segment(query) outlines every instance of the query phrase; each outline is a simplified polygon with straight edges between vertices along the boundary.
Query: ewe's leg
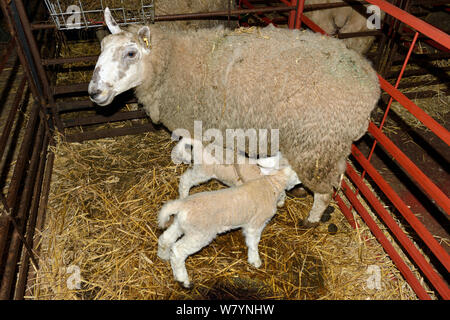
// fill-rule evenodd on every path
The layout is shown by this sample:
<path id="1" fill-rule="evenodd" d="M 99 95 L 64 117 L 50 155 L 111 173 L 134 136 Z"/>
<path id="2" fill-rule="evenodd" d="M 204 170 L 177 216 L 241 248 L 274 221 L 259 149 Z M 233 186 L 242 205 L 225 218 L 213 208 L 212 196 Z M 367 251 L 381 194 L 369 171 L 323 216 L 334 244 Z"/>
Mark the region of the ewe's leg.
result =
<path id="1" fill-rule="evenodd" d="M 182 232 L 179 226 L 177 219 L 175 219 L 171 226 L 159 237 L 158 242 L 158 254 L 157 252 L 158 257 L 164 260 L 168 260 L 170 257 L 170 251 L 173 245 L 176 241 L 182 234 Z"/>
<path id="2" fill-rule="evenodd" d="M 248 248 L 248 262 L 255 267 L 258 268 L 261 266 L 261 261 L 258 250 L 258 245 L 260 240 L 261 234 L 264 228 L 265 224 L 263 226 L 258 228 L 250 227 L 245 227 L 243 228 L 243 232 L 245 236 L 246 244 Z"/>
<path id="3" fill-rule="evenodd" d="M 328 206 L 331 201 L 331 197 L 332 197 L 331 193 L 327 194 L 314 193 L 314 200 L 312 208 L 309 213 L 308 218 L 303 221 L 303 225 L 306 227 L 311 227 L 316 226 L 319 222 L 325 210 Z"/>
<path id="4" fill-rule="evenodd" d="M 190 189 L 194 186 L 198 185 L 211 179 L 211 177 L 210 176 L 205 174 L 199 167 L 195 167 L 189 169 L 185 171 L 185 173 L 181 176 L 179 184 L 179 191 L 180 199 L 182 199 L 186 198 L 189 194 Z"/>
<path id="5" fill-rule="evenodd" d="M 170 261 L 173 273 L 175 280 L 180 281 L 185 288 L 190 288 L 191 285 L 185 265 L 185 261 L 187 257 L 193 254 L 201 249 L 209 243 L 214 237 L 209 235 L 201 234 L 185 234 L 182 238 L 173 245 L 171 250 Z"/>

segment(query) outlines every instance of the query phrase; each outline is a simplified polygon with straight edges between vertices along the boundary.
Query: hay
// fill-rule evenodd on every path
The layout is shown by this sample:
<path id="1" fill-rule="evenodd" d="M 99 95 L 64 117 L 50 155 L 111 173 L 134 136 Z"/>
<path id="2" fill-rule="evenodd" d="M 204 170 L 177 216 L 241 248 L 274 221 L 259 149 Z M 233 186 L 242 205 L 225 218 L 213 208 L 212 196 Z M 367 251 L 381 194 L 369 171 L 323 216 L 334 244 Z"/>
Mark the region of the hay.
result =
<path id="1" fill-rule="evenodd" d="M 161 233 L 157 228 L 157 212 L 165 201 L 178 197 L 178 179 L 187 166 L 173 164 L 170 159 L 170 151 L 174 144 L 170 140 L 170 135 L 166 130 L 139 135 L 104 139 L 76 144 L 58 143 L 54 150 L 56 156 L 45 226 L 40 235 L 40 268 L 30 279 L 27 298 L 38 299 L 282 299 L 416 299 L 415 295 L 363 223 L 357 219 L 361 227 L 357 230 L 352 230 L 337 208 L 330 221 L 338 227 L 337 235 L 329 235 L 327 222 L 312 230 L 303 230 L 298 225 L 299 220 L 305 218 L 312 204 L 311 195 L 304 199 L 288 198 L 285 205 L 264 230 L 259 248 L 263 264 L 259 270 L 252 267 L 247 262 L 245 241 L 240 231 L 235 231 L 219 236 L 207 247 L 187 259 L 187 268 L 195 288 L 190 291 L 183 290 L 173 279 L 172 272 L 169 264 L 157 258 L 157 239 Z M 381 268 L 382 290 L 368 289 L 367 284 L 367 267 L 374 264 Z M 77 266 L 81 272 L 81 289 L 70 290 L 66 284 L 72 274 L 67 272 L 69 266 Z M 191 193 L 225 187 L 215 181 L 192 189 Z"/>

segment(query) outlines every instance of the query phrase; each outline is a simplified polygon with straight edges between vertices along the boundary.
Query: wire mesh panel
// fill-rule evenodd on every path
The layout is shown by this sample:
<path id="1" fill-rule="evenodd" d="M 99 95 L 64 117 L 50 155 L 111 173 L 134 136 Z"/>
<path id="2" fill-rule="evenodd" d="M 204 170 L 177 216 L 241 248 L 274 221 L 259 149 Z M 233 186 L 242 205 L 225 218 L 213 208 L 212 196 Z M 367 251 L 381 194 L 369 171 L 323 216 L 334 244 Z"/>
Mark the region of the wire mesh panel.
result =
<path id="1" fill-rule="evenodd" d="M 116 21 L 121 25 L 126 25 L 140 23 L 154 22 L 154 1 L 152 0 L 71 0 L 44 0 L 46 6 L 53 21 L 59 30 L 67 30 L 98 27 L 104 23 L 103 13 L 105 8 L 109 7 Z"/>

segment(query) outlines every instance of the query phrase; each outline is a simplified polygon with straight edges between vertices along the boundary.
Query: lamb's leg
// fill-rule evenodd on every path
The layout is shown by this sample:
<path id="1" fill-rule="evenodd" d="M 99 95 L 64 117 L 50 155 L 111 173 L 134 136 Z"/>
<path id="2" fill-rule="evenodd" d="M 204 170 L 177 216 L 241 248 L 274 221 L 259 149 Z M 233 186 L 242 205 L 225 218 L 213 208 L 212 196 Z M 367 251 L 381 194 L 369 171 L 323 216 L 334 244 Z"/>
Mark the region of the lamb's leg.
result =
<path id="1" fill-rule="evenodd" d="M 314 193 L 314 200 L 312 208 L 309 213 L 307 218 L 303 222 L 303 226 L 307 227 L 311 227 L 315 226 L 319 223 L 322 216 L 326 208 L 327 208 L 331 201 L 332 195 L 331 193 L 327 194 Z"/>
<path id="2" fill-rule="evenodd" d="M 255 267 L 258 268 L 261 266 L 261 261 L 258 250 L 258 245 L 260 240 L 261 234 L 264 228 L 265 224 L 261 227 L 256 227 L 258 228 L 248 226 L 243 228 L 243 232 L 245 236 L 246 244 L 248 248 L 248 262 Z"/>
<path id="3" fill-rule="evenodd" d="M 277 202 L 277 207 L 281 207 L 280 208 L 284 206 L 285 201 L 286 197 L 286 194 L 283 190 L 280 194 L 280 195 Z"/>
<path id="4" fill-rule="evenodd" d="M 180 179 L 179 186 L 179 191 L 180 199 L 182 199 L 186 198 L 189 194 L 190 189 L 194 186 L 198 185 L 211 179 L 211 176 L 205 174 L 202 170 L 196 167 L 188 169 L 184 172 Z"/>
<path id="5" fill-rule="evenodd" d="M 209 235 L 205 234 L 186 234 L 172 246 L 170 261 L 173 273 L 175 280 L 180 282 L 185 288 L 190 288 L 191 286 L 188 275 L 185 265 L 185 261 L 187 257 L 193 254 L 201 249 L 205 246 L 210 243 L 214 236 Z"/>
<path id="6" fill-rule="evenodd" d="M 158 254 L 157 252 L 158 257 L 164 260 L 168 260 L 170 257 L 170 251 L 173 245 L 182 234 L 182 231 L 179 226 L 177 219 L 175 219 L 171 226 L 159 237 L 158 242 Z"/>

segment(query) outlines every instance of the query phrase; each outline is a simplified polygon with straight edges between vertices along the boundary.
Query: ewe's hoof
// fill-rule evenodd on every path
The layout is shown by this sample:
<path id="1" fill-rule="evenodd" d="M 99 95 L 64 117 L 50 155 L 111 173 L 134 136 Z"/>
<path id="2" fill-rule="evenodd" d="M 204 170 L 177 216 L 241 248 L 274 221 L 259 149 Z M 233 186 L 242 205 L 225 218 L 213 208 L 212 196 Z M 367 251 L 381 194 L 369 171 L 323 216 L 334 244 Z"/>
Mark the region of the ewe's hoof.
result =
<path id="1" fill-rule="evenodd" d="M 334 212 L 335 208 L 331 206 L 328 206 L 326 210 L 324 212 L 320 220 L 322 222 L 328 222 L 331 218 L 331 214 Z"/>

